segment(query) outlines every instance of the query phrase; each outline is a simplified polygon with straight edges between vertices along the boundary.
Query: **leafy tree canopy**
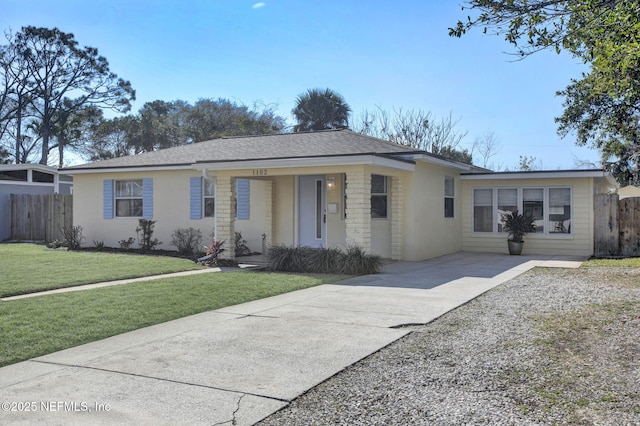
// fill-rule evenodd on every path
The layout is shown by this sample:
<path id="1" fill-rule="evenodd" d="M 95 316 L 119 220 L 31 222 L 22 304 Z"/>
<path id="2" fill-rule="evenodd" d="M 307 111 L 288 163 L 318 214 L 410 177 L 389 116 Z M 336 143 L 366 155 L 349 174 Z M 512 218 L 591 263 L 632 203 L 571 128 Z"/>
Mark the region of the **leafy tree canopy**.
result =
<path id="1" fill-rule="evenodd" d="M 285 125 L 285 119 L 275 114 L 275 106 L 256 103 L 252 108 L 221 98 L 216 100 L 212 99 L 201 99 L 193 104 L 179 100 L 169 102 L 158 100 L 145 103 L 138 113 L 108 120 L 101 120 L 92 127 L 90 142 L 86 145 L 85 152 L 92 161 L 134 154 L 227 136 L 273 134 L 281 132 Z"/>
<path id="2" fill-rule="evenodd" d="M 10 157 L 11 155 L 8 150 L 0 146 L 0 164 L 11 164 L 11 159 Z"/>
<path id="3" fill-rule="evenodd" d="M 327 89 L 310 89 L 297 97 L 295 106 L 292 111 L 297 123 L 294 127 L 293 132 L 308 131 L 313 131 L 343 128 L 348 127 L 351 109 L 342 96 L 328 87 Z"/>
<path id="4" fill-rule="evenodd" d="M 52 29 L 28 26 L 15 34 L 7 33 L 8 44 L 0 48 L 0 110 L 0 122 L 1 136 L 9 134 L 14 138 L 15 157 L 17 161 L 25 160 L 25 156 L 20 153 L 21 148 L 35 149 L 37 142 L 40 146 L 40 164 L 47 164 L 50 150 L 58 148 L 61 155 L 72 131 L 65 127 L 78 125 L 77 119 L 85 115 L 86 108 L 109 108 L 123 113 L 130 109 L 130 102 L 136 98 L 129 82 L 121 79 L 109 69 L 108 61 L 93 47 L 80 47 L 72 34 L 63 32 L 56 28 Z M 50 144 L 55 138 L 56 144 Z"/>
<path id="5" fill-rule="evenodd" d="M 459 21 L 455 27 L 449 29 L 450 35 L 460 37 L 473 27 L 480 27 L 486 32 L 504 36 L 505 40 L 514 46 L 517 55 L 524 57 L 550 47 L 558 52 L 565 50 L 589 65 L 589 71 L 583 74 L 580 80 L 574 79 L 566 89 L 556 93 L 565 98 L 563 114 L 556 120 L 559 126 L 558 131 L 561 136 L 576 133 L 578 145 L 590 144 L 601 151 L 603 160 L 620 181 L 631 179 L 639 183 L 640 138 L 640 2 L 636 0 L 468 0 L 462 8 L 478 13 L 473 17 L 469 16 L 466 21 Z"/>

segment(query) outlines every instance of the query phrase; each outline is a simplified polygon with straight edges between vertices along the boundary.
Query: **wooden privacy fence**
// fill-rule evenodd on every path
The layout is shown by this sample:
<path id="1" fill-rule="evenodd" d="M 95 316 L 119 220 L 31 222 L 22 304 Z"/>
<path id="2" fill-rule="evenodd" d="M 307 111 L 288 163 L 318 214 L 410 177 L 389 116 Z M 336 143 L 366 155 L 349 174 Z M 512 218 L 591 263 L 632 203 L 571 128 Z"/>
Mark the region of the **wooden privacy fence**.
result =
<path id="1" fill-rule="evenodd" d="M 600 194 L 595 196 L 594 203 L 595 228 L 594 233 L 594 249 L 596 257 L 620 256 L 625 257 L 640 256 L 640 197 L 628 197 L 620 200 L 618 194 Z"/>
<path id="2" fill-rule="evenodd" d="M 43 241 L 48 243 L 57 240 L 64 241 L 63 228 L 72 229 L 72 195 L 50 194 L 39 195 L 25 194 L 10 194 L 11 208 L 11 239 L 18 241 Z"/>

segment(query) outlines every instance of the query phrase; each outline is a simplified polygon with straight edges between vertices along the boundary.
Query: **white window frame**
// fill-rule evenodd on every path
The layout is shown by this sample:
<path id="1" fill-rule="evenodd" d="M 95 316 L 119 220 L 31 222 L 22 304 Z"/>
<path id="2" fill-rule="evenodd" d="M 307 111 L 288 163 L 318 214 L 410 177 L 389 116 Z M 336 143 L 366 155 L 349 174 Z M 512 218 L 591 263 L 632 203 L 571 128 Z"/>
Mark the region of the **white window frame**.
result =
<path id="1" fill-rule="evenodd" d="M 382 175 L 372 174 L 371 177 L 371 215 L 372 219 L 380 219 L 384 220 L 389 218 L 389 205 L 388 200 L 389 202 L 388 191 L 388 178 L 386 175 Z M 384 216 L 374 216 L 373 209 L 373 197 L 384 197 L 385 201 L 386 209 Z M 381 176 L 384 180 L 384 192 L 373 192 L 373 176 Z"/>
<path id="2" fill-rule="evenodd" d="M 472 232 L 476 234 L 483 235 L 488 235 L 495 232 L 495 228 L 496 218 L 495 219 L 496 211 L 496 205 L 495 196 L 496 192 L 494 188 L 486 187 L 479 187 L 477 188 L 472 188 L 472 195 L 471 218 L 471 224 Z M 492 190 L 492 205 L 491 203 L 492 211 L 492 229 L 489 231 L 475 231 L 475 209 L 476 205 L 475 200 L 476 195 L 475 192 L 477 190 Z"/>
<path id="3" fill-rule="evenodd" d="M 495 228 L 495 232 L 501 233 L 505 233 L 507 231 L 503 231 L 499 228 L 502 224 L 502 214 L 500 209 L 499 198 L 499 194 L 500 190 L 507 190 L 516 191 L 516 201 L 515 208 L 518 212 L 522 213 L 521 192 L 522 194 L 521 188 L 515 187 L 498 187 L 494 189 L 495 197 L 495 212 L 496 216 L 495 221 L 496 223 Z"/>
<path id="4" fill-rule="evenodd" d="M 215 217 L 216 205 L 216 198 L 217 188 L 216 181 L 203 178 L 202 187 L 202 218 L 210 218 Z M 206 214 L 206 200 L 213 200 L 213 212 L 210 216 Z M 212 185 L 213 189 L 213 195 L 207 195 L 207 190 L 208 184 Z"/>
<path id="5" fill-rule="evenodd" d="M 445 176 L 444 183 L 444 217 L 448 219 L 455 218 L 455 178 L 452 176 Z M 452 204 L 451 213 L 450 215 L 447 215 L 447 210 L 446 205 L 449 198 Z M 450 181 L 451 183 L 450 188 L 451 186 L 451 194 L 447 194 L 447 182 Z"/>
<path id="6" fill-rule="evenodd" d="M 507 235 L 506 231 L 498 231 L 501 220 L 501 216 L 498 212 L 498 190 L 507 189 L 517 189 L 517 207 L 519 213 L 523 213 L 524 195 L 524 189 L 543 189 L 543 216 L 542 220 L 543 232 L 532 232 L 527 236 L 535 238 L 541 237 L 548 238 L 573 238 L 574 234 L 573 220 L 574 210 L 573 186 L 521 186 L 487 187 L 472 187 L 471 230 L 472 233 L 479 236 L 490 236 L 488 235 L 500 236 Z M 550 221 L 550 191 L 554 189 L 569 189 L 569 194 L 570 210 L 569 219 L 565 219 L 564 222 L 568 221 L 569 226 L 564 225 L 568 232 L 552 232 L 551 228 L 555 229 L 555 221 Z M 474 229 L 475 217 L 475 190 L 492 190 L 492 206 L 493 222 L 492 231 L 477 231 Z"/>
<path id="7" fill-rule="evenodd" d="M 114 180 L 113 193 L 114 198 L 113 205 L 114 212 L 114 217 L 121 218 L 142 218 L 144 215 L 144 196 L 143 191 L 144 179 L 122 179 L 120 180 Z M 140 208 L 140 215 L 120 215 L 118 211 L 118 201 L 122 200 L 140 200 L 141 205 Z M 119 184 L 128 183 L 135 183 L 139 181 L 140 192 L 140 196 L 118 196 L 118 188 Z"/>

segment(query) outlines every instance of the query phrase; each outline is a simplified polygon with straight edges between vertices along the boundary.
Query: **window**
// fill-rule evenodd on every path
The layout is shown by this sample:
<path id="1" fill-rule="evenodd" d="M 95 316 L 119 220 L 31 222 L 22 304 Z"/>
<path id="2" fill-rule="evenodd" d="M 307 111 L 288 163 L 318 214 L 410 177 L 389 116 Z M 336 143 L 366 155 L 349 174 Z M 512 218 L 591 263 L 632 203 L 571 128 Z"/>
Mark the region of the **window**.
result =
<path id="1" fill-rule="evenodd" d="M 549 233 L 571 233 L 571 192 L 570 188 L 549 188 Z"/>
<path id="2" fill-rule="evenodd" d="M 28 179 L 27 170 L 20 170 L 12 171 L 8 171 L 0 172 L 0 180 L 22 181 L 27 182 Z"/>
<path id="3" fill-rule="evenodd" d="M 518 192 L 517 188 L 501 188 L 497 190 L 498 216 L 497 214 L 498 226 L 498 232 L 503 232 L 503 222 L 502 215 L 506 214 L 510 214 L 514 211 L 518 210 Z"/>
<path id="4" fill-rule="evenodd" d="M 136 180 L 115 181 L 115 205 L 116 217 L 143 217 L 143 179 Z"/>
<path id="5" fill-rule="evenodd" d="M 203 199 L 204 213 L 204 217 L 214 217 L 215 213 L 215 182 L 208 179 L 203 179 Z"/>
<path id="6" fill-rule="evenodd" d="M 444 218 L 454 218 L 454 178 L 449 176 L 445 176 L 444 187 Z"/>
<path id="7" fill-rule="evenodd" d="M 144 178 L 135 180 L 121 180 L 119 181 L 108 179 L 103 180 L 103 219 L 112 219 L 116 217 L 141 217 L 147 219 L 153 219 L 153 178 Z"/>
<path id="8" fill-rule="evenodd" d="M 516 210 L 526 215 L 532 215 L 536 228 L 535 234 L 549 235 L 571 234 L 572 196 L 571 187 L 539 187 L 535 188 L 479 188 L 473 189 L 473 232 L 503 232 L 502 215 L 510 213 Z"/>
<path id="9" fill-rule="evenodd" d="M 473 203 L 474 225 L 473 231 L 477 232 L 493 232 L 493 189 L 474 189 L 473 197 L 474 197 Z"/>
<path id="10" fill-rule="evenodd" d="M 316 179 L 316 200 L 315 205 L 316 217 L 315 221 L 316 225 L 316 233 L 315 237 L 317 241 L 323 239 L 323 232 L 322 234 L 323 226 L 323 219 L 324 205 L 323 200 L 324 180 L 320 179 Z"/>
<path id="11" fill-rule="evenodd" d="M 387 177 L 380 175 L 371 175 L 371 218 L 387 218 Z"/>
<path id="12" fill-rule="evenodd" d="M 54 183 L 54 175 L 49 173 L 42 172 L 34 170 L 33 172 L 32 170 L 32 181 L 35 182 L 50 183 Z"/>
<path id="13" fill-rule="evenodd" d="M 216 181 L 199 177 L 190 177 L 190 219 L 195 220 L 211 217 L 215 217 L 216 197 Z M 236 181 L 236 186 L 234 204 L 234 210 L 236 213 L 236 218 L 240 220 L 248 220 L 250 217 L 250 179 L 238 178 Z"/>
<path id="14" fill-rule="evenodd" d="M 342 188 L 343 208 L 343 218 L 346 219 L 347 217 L 347 191 L 346 193 L 347 185 L 346 174 L 342 174 Z"/>
<path id="15" fill-rule="evenodd" d="M 544 188 L 523 188 L 523 207 L 522 211 L 525 216 L 532 216 L 534 219 L 534 223 L 536 226 L 536 233 L 544 233 Z"/>

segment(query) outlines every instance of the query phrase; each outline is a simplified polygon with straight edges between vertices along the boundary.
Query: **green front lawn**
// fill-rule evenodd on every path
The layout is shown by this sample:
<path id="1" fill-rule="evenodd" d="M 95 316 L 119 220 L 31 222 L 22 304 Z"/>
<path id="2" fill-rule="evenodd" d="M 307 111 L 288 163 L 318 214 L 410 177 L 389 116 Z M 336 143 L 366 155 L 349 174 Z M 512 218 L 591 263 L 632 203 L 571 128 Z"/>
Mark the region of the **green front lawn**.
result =
<path id="1" fill-rule="evenodd" d="M 182 317 L 338 280 L 346 277 L 330 275 L 301 275 L 242 271 L 214 273 L 156 280 L 109 287 L 0 302 L 0 366 L 14 363 L 143 327 L 164 322 Z M 110 255 L 97 256 L 113 268 Z M 55 251 L 54 256 L 66 253 Z M 71 253 L 78 256 L 86 253 Z"/>
<path id="2" fill-rule="evenodd" d="M 43 245 L 27 244 L 0 244 L 0 297 L 73 286 L 77 285 L 160 274 L 203 268 L 190 260 L 163 256 L 151 256 L 128 254 L 119 254 L 95 252 L 71 251 L 64 249 L 50 249 Z"/>

